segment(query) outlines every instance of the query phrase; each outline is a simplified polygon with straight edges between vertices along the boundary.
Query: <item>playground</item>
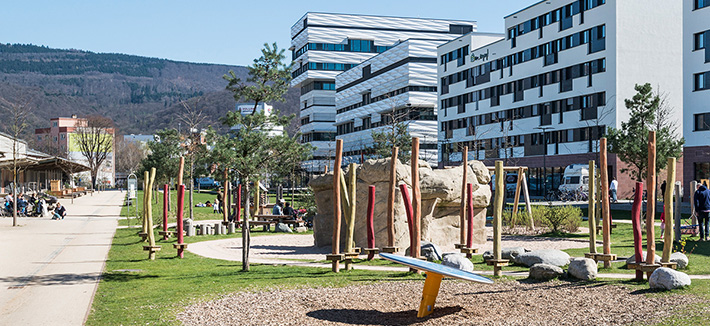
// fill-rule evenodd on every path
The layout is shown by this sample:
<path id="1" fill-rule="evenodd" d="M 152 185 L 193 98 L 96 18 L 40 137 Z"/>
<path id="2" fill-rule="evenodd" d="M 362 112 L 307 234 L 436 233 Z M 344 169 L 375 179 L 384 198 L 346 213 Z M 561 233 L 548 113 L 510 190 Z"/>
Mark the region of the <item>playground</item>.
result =
<path id="1" fill-rule="evenodd" d="M 491 192 L 488 183 L 494 183 L 494 189 L 505 189 L 505 172 L 516 172 L 521 176 L 509 214 L 520 214 L 529 229 L 540 228 L 525 187 L 525 167 L 504 167 L 500 160 L 491 168 L 474 161 L 439 172 L 417 163 L 418 139 L 414 138 L 410 166 L 393 159 L 351 164 L 345 172 L 340 169 L 342 141 L 337 140 L 335 168 L 312 181 L 318 207 L 313 231 L 292 235 L 283 215 L 253 214 L 276 228 L 251 227 L 249 200 L 244 200 L 244 215 L 227 218 L 232 208 L 225 200 L 223 219 L 202 220 L 199 228 L 184 216 L 185 185 L 177 186 L 176 225 L 169 222 L 167 184 L 160 193 L 152 191 L 154 170 L 145 173 L 142 206 L 142 226 L 118 230 L 89 324 L 109 324 L 116 319 L 116 307 L 132 289 L 142 289 L 131 295 L 138 307 L 125 311 L 122 320 L 160 320 L 169 325 L 177 321 L 187 325 L 306 325 L 339 324 L 380 325 L 419 324 L 431 325 L 474 324 L 488 325 L 703 324 L 709 311 L 710 281 L 710 245 L 680 233 L 678 191 L 666 191 L 663 210 L 668 224 L 660 238 L 654 205 L 648 205 L 644 233 L 641 218 L 644 184 L 637 183 L 629 221 L 612 221 L 608 194 L 609 184 L 605 168 L 596 173 L 595 162 L 591 161 L 586 225 L 575 233 L 556 232 L 540 235 L 503 235 L 504 191 Z M 154 228 L 153 195 L 163 197 L 162 223 Z M 668 184 L 674 184 L 675 158 L 668 159 Z M 241 212 L 241 190 L 224 190 L 237 198 L 234 210 Z M 654 198 L 655 173 L 649 173 L 648 198 Z M 606 166 L 606 139 L 602 138 L 599 164 Z M 389 179 L 367 169 L 381 170 L 388 166 Z M 655 135 L 650 134 L 649 153 L 655 153 Z M 264 205 L 255 189 L 256 213 Z M 557 214 L 553 208 L 542 215 Z M 378 200 L 377 189 L 384 188 Z M 153 228 L 162 229 L 157 237 Z M 485 218 L 490 208 L 492 219 Z"/>

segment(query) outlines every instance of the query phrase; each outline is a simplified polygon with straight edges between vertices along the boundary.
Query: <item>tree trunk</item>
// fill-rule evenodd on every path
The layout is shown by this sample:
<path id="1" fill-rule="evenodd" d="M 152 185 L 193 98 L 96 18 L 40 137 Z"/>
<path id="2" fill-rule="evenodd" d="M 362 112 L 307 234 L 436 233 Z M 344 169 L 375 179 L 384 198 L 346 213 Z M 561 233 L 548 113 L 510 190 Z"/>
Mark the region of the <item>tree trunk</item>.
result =
<path id="1" fill-rule="evenodd" d="M 13 141 L 13 186 L 12 190 L 13 196 L 13 226 L 17 226 L 17 176 L 18 172 L 17 167 L 17 134 L 16 132 Z"/>
<path id="2" fill-rule="evenodd" d="M 250 216 L 250 199 L 249 201 L 250 194 L 249 180 L 248 176 L 245 180 L 245 188 L 244 205 L 245 209 L 244 216 L 242 224 L 242 245 L 243 249 L 242 256 L 242 271 L 249 271 L 250 267 L 249 262 L 250 234 L 249 222 Z"/>

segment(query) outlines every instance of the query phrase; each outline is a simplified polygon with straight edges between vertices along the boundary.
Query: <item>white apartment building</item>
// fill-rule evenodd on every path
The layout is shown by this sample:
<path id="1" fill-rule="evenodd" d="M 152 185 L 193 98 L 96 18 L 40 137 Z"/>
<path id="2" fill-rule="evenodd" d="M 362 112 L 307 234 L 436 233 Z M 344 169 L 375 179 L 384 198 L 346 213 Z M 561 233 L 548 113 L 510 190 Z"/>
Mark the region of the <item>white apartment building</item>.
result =
<path id="1" fill-rule="evenodd" d="M 336 119 L 337 139 L 344 139 L 344 162 L 360 162 L 362 156 L 368 157 L 372 154 L 373 132 L 396 132 L 392 129 L 396 123 L 406 124 L 410 136 L 420 138 L 420 159 L 426 161 L 433 166 L 438 165 L 437 150 L 437 122 L 436 118 L 437 96 L 437 47 L 447 41 L 443 40 L 431 40 L 409 39 L 347 71 L 336 76 Z M 501 37 L 500 35 L 491 35 L 472 32 L 476 37 L 493 41 Z"/>
<path id="2" fill-rule="evenodd" d="M 710 47 L 707 43 L 710 39 L 710 0 L 683 0 L 683 89 L 684 93 L 683 104 L 683 134 L 685 141 L 683 160 L 684 180 L 683 185 L 687 186 L 692 180 L 699 180 L 704 181 L 710 179 Z M 686 196 L 690 192 L 685 191 Z"/>
<path id="3" fill-rule="evenodd" d="M 291 27 L 292 75 L 293 79 L 291 85 L 301 89 L 300 108 L 300 117 L 302 142 L 311 144 L 316 148 L 313 160 L 304 163 L 304 168 L 311 172 L 322 171 L 327 164 L 331 164 L 335 151 L 336 126 L 335 76 L 389 49 L 398 43 L 410 39 L 450 40 L 459 36 L 476 30 L 476 23 L 472 21 L 378 16 L 324 13 L 307 13 Z"/>
<path id="4" fill-rule="evenodd" d="M 488 45 L 478 46 L 470 36 L 466 35 L 439 47 L 439 157 L 441 165 L 458 164 L 463 146 L 469 146 L 469 159 L 479 159 L 492 166 L 494 160 L 504 160 L 506 165 L 529 166 L 529 187 L 535 195 L 544 195 L 544 189 L 558 189 L 564 168 L 573 163 L 587 164 L 590 159 L 598 160 L 598 140 L 608 127 L 619 128 L 629 115 L 623 100 L 633 97 L 635 84 L 649 83 L 668 95 L 668 101 L 678 119 L 682 118 L 681 2 L 657 0 L 545 0 L 505 17 L 506 37 Z M 619 172 L 622 164 L 614 154 L 610 154 L 607 168 L 611 177 L 619 178 L 621 198 L 630 193 L 632 186 L 629 176 Z"/>

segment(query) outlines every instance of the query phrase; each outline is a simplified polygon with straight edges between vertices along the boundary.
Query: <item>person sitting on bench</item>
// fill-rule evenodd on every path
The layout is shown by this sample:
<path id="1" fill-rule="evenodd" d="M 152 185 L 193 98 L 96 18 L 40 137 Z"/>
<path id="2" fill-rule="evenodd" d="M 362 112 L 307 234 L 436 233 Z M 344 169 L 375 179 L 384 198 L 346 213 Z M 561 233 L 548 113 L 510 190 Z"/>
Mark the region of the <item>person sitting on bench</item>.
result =
<path id="1" fill-rule="evenodd" d="M 53 220 L 64 219 L 64 218 L 66 215 L 66 210 L 64 206 L 62 206 L 58 201 L 54 210 L 54 214 L 52 218 Z"/>

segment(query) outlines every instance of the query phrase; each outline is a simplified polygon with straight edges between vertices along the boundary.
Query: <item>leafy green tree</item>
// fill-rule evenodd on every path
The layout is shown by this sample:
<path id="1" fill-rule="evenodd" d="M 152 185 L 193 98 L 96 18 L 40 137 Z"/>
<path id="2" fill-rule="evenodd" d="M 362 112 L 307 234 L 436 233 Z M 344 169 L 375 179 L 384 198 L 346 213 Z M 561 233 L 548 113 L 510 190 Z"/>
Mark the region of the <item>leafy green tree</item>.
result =
<path id="1" fill-rule="evenodd" d="M 176 129 L 165 129 L 157 132 L 158 139 L 148 143 L 149 153 L 141 162 L 141 176 L 143 171 L 149 171 L 153 168 L 156 168 L 156 184 L 165 183 L 169 182 L 171 177 L 176 176 L 178 172 L 179 158 L 182 152 L 181 139 Z"/>
<path id="2" fill-rule="evenodd" d="M 227 135 L 218 135 L 210 129 L 208 140 L 213 145 L 212 156 L 214 162 L 222 164 L 233 171 L 245 188 L 245 193 L 250 195 L 250 183 L 258 181 L 276 167 L 288 167 L 293 165 L 296 158 L 308 156 L 309 147 L 298 143 L 296 137 L 291 137 L 286 134 L 271 133 L 275 128 L 287 126 L 294 116 L 282 116 L 277 112 L 270 114 L 257 111 L 259 104 L 269 101 L 283 101 L 283 96 L 286 92 L 291 78 L 290 67 L 282 63 L 285 58 L 283 49 L 279 50 L 275 43 L 271 46 L 265 43 L 261 58 L 255 59 L 253 65 L 249 67 L 249 77 L 246 83 L 241 81 L 231 72 L 223 77 L 228 81 L 227 89 L 233 92 L 236 101 L 246 101 L 255 103 L 253 113 L 245 115 L 237 111 L 230 111 L 220 120 L 225 126 L 232 127 Z M 247 194 L 244 199 L 245 215 L 242 226 L 243 257 L 242 258 L 243 270 L 249 271 L 249 252 L 250 244 L 249 221 L 250 202 Z"/>
<path id="3" fill-rule="evenodd" d="M 685 139 L 677 137 L 677 125 L 670 113 L 672 108 L 665 104 L 665 99 L 658 92 L 654 92 L 650 84 L 635 85 L 636 94 L 630 99 L 625 99 L 625 106 L 630 112 L 630 120 L 621 123 L 621 129 L 610 128 L 607 132 L 609 151 L 617 154 L 622 162 L 627 163 L 629 167 L 620 168 L 622 173 L 628 173 L 638 181 L 643 181 L 647 173 L 648 165 L 648 137 L 649 131 L 656 131 L 657 155 L 656 172 L 666 169 L 668 157 L 680 157 Z"/>
<path id="4" fill-rule="evenodd" d="M 283 96 L 288 90 L 291 78 L 290 65 L 288 66 L 283 63 L 285 57 L 283 49 L 279 49 L 275 42 L 271 46 L 267 43 L 264 44 L 264 48 L 261 50 L 262 56 L 254 61 L 252 65 L 247 67 L 249 75 L 246 84 L 237 78 L 234 72 L 230 70 L 224 77 L 228 82 L 227 89 L 233 92 L 234 97 L 236 101 L 246 100 L 254 103 L 254 109 L 252 114 L 256 113 L 256 108 L 260 103 L 277 101 L 284 102 Z"/>

